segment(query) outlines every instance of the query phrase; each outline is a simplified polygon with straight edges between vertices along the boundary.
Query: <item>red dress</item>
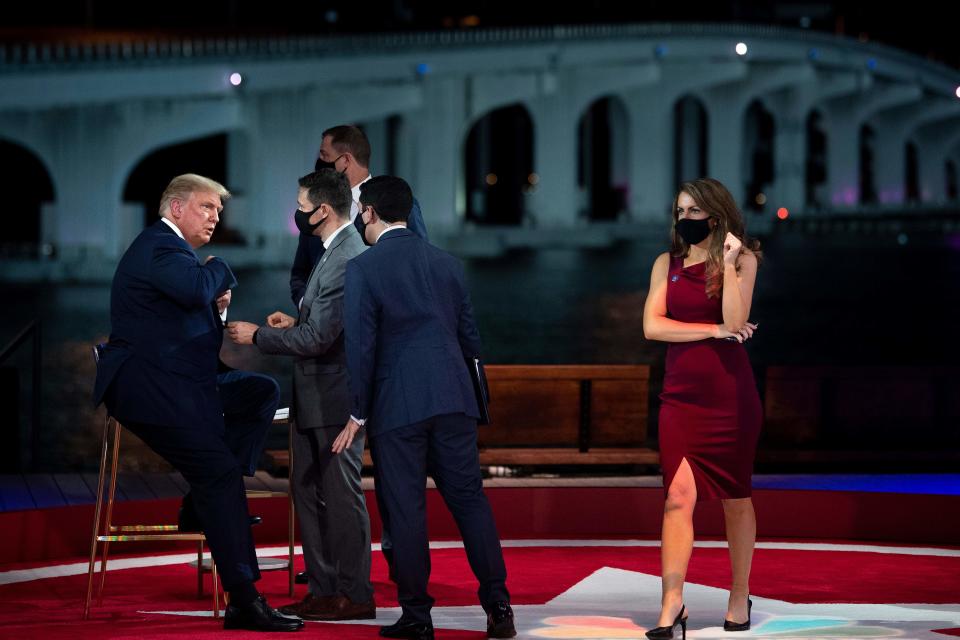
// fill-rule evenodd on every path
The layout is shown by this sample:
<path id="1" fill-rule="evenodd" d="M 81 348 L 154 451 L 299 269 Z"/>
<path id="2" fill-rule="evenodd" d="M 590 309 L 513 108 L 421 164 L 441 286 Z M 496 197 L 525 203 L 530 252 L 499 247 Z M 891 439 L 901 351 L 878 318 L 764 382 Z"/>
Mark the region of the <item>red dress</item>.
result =
<path id="1" fill-rule="evenodd" d="M 696 483 L 698 500 L 743 498 L 751 496 L 751 478 L 756 448 L 762 421 L 762 410 L 752 370 L 744 346 L 736 341 L 708 339 L 692 342 L 672 343 L 668 345 L 659 419 L 659 440 L 665 492 L 669 487 L 683 459 L 687 459 Z M 722 297 L 708 298 L 705 291 L 705 262 L 683 268 L 683 258 L 670 257 L 666 298 L 668 318 L 685 322 L 722 324 Z"/>

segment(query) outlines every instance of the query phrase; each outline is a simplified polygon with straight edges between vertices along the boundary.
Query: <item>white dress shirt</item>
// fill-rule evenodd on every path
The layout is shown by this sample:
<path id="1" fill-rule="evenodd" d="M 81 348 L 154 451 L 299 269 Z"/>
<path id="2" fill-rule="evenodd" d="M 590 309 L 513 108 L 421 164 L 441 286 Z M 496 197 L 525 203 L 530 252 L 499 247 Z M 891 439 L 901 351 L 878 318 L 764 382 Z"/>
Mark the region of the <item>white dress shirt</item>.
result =
<path id="1" fill-rule="evenodd" d="M 353 202 L 351 203 L 350 220 L 354 221 L 360 209 L 360 204 L 359 200 L 360 196 L 360 186 L 371 179 L 373 178 L 369 173 L 368 176 L 351 188 Z"/>

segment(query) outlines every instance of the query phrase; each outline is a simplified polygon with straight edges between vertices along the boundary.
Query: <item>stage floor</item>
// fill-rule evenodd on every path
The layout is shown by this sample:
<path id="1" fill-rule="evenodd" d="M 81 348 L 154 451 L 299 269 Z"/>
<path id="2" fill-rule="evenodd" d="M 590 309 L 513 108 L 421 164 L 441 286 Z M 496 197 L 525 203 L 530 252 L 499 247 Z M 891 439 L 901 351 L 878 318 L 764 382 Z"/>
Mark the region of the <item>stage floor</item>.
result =
<path id="1" fill-rule="evenodd" d="M 690 612 L 688 635 L 692 639 L 754 637 L 796 640 L 802 638 L 942 638 L 960 635 L 960 549 L 928 546 L 899 546 L 786 541 L 758 543 L 752 576 L 753 630 L 732 635 L 721 630 L 730 573 L 725 542 L 698 541 L 691 561 L 685 600 Z M 221 638 L 220 622 L 212 619 L 209 596 L 197 599 L 195 573 L 186 563 L 195 554 L 130 555 L 110 563 L 103 606 L 95 607 L 90 621 L 81 622 L 82 598 L 86 583 L 86 562 L 79 558 L 71 562 L 40 563 L 0 572 L 0 638 Z M 521 638 L 644 639 L 643 632 L 655 623 L 659 600 L 659 548 L 656 540 L 595 539 L 591 540 L 505 540 L 504 545 L 511 593 Z M 459 542 L 433 543 L 431 593 L 437 601 L 432 614 L 438 638 L 483 639 L 484 614 L 476 602 L 476 586 Z M 377 639 L 377 625 L 391 623 L 399 616 L 393 585 L 387 581 L 385 564 L 376 546 L 372 573 L 378 606 L 378 619 L 356 623 L 307 623 L 303 635 L 344 639 Z M 287 603 L 285 571 L 266 573 L 259 586 L 274 606 Z M 263 547 L 260 555 L 284 555 L 286 547 Z M 231 633 L 230 638 L 263 638 L 262 634 Z M 298 599 L 306 587 L 297 586 Z"/>

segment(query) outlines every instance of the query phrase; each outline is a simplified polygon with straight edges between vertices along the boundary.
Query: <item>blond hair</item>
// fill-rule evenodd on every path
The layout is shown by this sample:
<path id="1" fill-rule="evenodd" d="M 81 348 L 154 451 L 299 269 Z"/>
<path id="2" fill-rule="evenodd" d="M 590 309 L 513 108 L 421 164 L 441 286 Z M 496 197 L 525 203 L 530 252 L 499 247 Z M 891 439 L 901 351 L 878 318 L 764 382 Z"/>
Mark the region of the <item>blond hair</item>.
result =
<path id="1" fill-rule="evenodd" d="M 195 174 L 183 174 L 172 179 L 162 194 L 159 209 L 159 216 L 164 217 L 169 212 L 171 203 L 174 199 L 183 201 L 187 200 L 193 192 L 211 192 L 216 194 L 224 201 L 232 195 L 223 185 L 209 178 Z"/>

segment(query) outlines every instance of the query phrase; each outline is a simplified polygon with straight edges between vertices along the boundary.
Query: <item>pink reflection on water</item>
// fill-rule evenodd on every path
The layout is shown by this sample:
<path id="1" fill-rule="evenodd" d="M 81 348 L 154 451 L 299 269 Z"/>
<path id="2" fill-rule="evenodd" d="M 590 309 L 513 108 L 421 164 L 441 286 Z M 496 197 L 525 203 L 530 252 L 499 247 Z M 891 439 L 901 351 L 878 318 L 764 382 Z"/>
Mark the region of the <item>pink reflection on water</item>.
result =
<path id="1" fill-rule="evenodd" d="M 833 193 L 831 197 L 831 202 L 835 205 L 852 205 L 857 202 L 858 190 L 856 186 L 845 186 L 838 191 Z"/>

